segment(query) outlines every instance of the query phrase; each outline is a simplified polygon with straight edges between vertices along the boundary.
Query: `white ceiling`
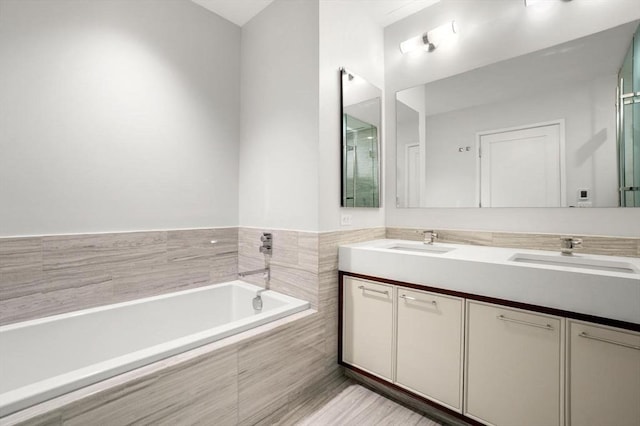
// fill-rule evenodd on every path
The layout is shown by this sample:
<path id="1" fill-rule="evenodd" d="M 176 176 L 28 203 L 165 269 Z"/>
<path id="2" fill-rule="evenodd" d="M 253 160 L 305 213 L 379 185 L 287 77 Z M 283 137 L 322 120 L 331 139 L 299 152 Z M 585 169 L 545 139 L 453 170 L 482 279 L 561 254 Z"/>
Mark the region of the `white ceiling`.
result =
<path id="1" fill-rule="evenodd" d="M 213 12 L 234 23 L 239 26 L 243 26 L 247 22 L 270 4 L 274 0 L 192 0 L 192 1 Z"/>
<path id="2" fill-rule="evenodd" d="M 384 27 L 393 23 L 429 6 L 439 2 L 441 0 L 320 0 L 321 2 L 330 1 L 336 2 L 338 1 L 355 3 L 362 8 L 362 12 L 370 15 L 374 21 Z M 238 25 L 242 26 L 270 4 L 274 0 L 191 0 L 194 2 Z"/>

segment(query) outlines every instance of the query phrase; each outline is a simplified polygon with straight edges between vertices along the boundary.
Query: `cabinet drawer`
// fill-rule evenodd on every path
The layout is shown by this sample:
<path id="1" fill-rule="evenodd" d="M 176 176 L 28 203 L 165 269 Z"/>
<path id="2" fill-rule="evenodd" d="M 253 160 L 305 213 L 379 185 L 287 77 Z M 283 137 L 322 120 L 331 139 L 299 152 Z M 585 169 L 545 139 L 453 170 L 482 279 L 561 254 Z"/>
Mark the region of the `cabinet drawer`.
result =
<path id="1" fill-rule="evenodd" d="M 439 295 L 427 292 L 408 290 L 399 287 L 397 297 L 397 350 L 396 383 L 427 398 L 440 403 L 456 411 L 461 412 L 463 329 L 463 299 Z"/>
<path id="2" fill-rule="evenodd" d="M 570 424 L 578 426 L 600 425 L 635 426 L 640 425 L 640 333 L 575 321 L 569 321 L 569 372 L 568 379 Z"/>
<path id="3" fill-rule="evenodd" d="M 344 296 L 343 313 L 343 361 L 386 379 L 392 380 L 393 318 L 393 299 L 394 287 L 369 281 L 345 277 L 343 288 Z"/>
<path id="4" fill-rule="evenodd" d="M 489 424 L 510 426 L 515 425 L 550 426 L 563 424 L 562 391 L 563 347 L 561 343 L 563 322 L 561 318 L 477 302 L 467 302 L 467 325 L 465 414 Z"/>

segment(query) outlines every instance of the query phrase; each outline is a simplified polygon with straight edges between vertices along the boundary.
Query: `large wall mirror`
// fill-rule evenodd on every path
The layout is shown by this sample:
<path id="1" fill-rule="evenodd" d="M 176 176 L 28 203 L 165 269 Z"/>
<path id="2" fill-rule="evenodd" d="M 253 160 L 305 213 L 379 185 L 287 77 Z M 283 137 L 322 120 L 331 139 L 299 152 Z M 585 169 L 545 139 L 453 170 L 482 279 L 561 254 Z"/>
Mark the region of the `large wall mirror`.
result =
<path id="1" fill-rule="evenodd" d="M 343 68 L 340 70 L 341 80 L 341 106 L 342 128 L 341 157 L 341 207 L 380 207 L 380 176 L 381 90 L 355 74 Z"/>
<path id="2" fill-rule="evenodd" d="M 640 206 L 640 44 L 637 21 L 535 52 L 401 91 L 396 94 L 397 154 L 397 207 L 591 207 Z"/>

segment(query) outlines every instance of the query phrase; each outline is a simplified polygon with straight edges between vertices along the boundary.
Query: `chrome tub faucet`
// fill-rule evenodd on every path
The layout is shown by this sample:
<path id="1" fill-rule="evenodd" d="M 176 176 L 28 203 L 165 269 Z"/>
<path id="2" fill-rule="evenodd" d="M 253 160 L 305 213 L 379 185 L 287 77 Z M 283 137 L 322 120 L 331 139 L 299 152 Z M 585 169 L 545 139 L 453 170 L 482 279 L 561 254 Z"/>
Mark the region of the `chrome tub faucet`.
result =
<path id="1" fill-rule="evenodd" d="M 271 273 L 270 264 L 270 260 L 272 253 L 272 234 L 270 233 L 264 232 L 260 238 L 262 244 L 259 248 L 260 253 L 263 253 L 265 258 L 264 261 L 265 266 L 266 267 L 237 273 L 240 278 L 252 275 L 263 274 L 264 283 L 264 288 L 257 290 L 256 295 L 252 302 L 254 310 L 259 311 L 263 308 L 263 302 L 261 296 L 262 292 L 269 290 L 270 286 Z"/>

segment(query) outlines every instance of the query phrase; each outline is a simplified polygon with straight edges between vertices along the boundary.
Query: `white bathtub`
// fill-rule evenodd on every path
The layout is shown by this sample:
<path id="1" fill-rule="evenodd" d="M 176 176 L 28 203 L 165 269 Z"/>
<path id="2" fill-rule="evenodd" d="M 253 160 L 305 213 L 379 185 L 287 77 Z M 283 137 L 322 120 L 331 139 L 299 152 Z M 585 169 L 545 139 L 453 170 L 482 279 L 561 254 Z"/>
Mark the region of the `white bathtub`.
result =
<path id="1" fill-rule="evenodd" d="M 239 281 L 226 283 L 53 316 L 0 327 L 0 417 L 85 386 L 162 359 L 261 325 L 309 308 L 309 303 L 271 291 L 262 293 L 264 306 L 261 312 L 253 311 L 252 301 L 259 287 Z"/>

